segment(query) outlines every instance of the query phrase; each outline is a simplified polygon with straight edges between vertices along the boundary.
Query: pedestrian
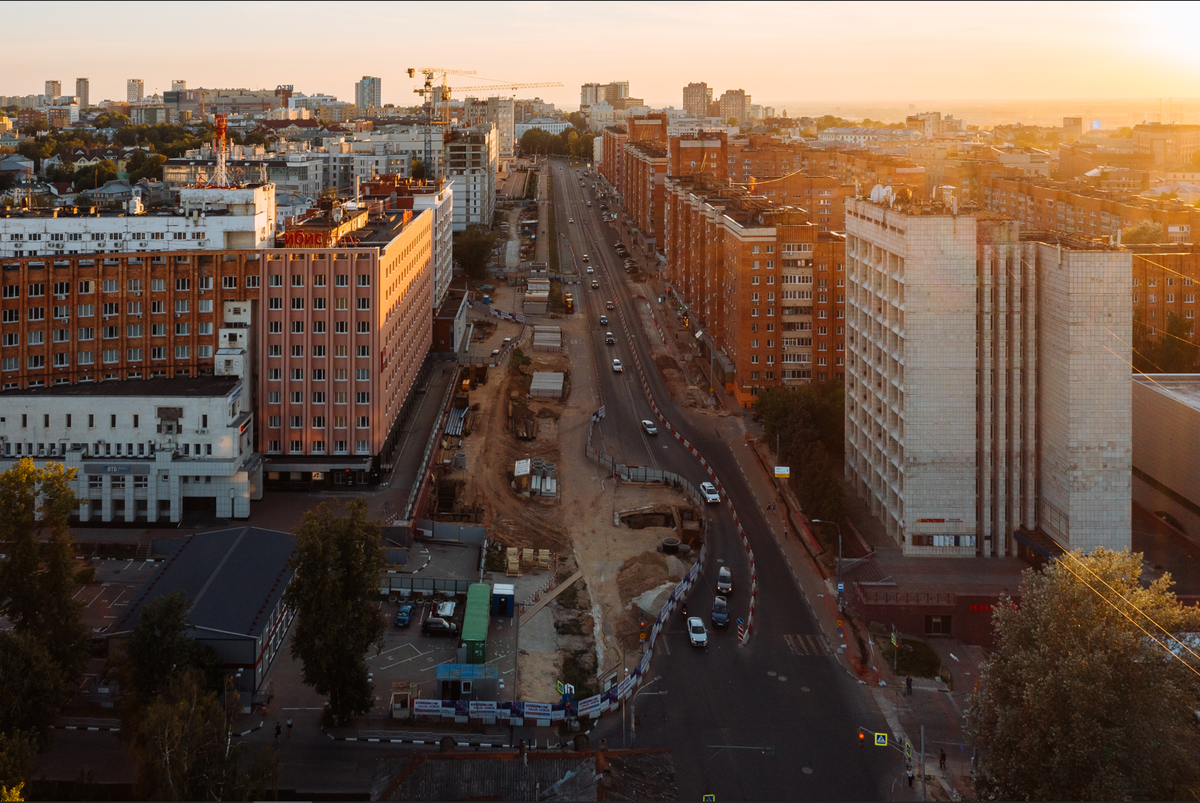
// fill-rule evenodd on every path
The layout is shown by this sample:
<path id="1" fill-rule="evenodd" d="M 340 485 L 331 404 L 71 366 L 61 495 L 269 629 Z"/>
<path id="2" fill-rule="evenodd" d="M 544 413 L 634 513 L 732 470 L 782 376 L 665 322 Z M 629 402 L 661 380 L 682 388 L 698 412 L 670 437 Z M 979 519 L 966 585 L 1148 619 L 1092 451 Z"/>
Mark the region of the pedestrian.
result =
<path id="1" fill-rule="evenodd" d="M 290 739 L 290 735 L 292 731 L 293 723 L 290 716 L 286 723 L 287 731 L 288 738 Z"/>
<path id="2" fill-rule="evenodd" d="M 939 754 L 939 768 L 945 771 L 946 767 L 947 756 L 944 749 L 940 749 Z"/>
<path id="3" fill-rule="evenodd" d="M 278 741 L 280 736 L 282 732 L 282 726 L 277 721 L 275 728 L 274 735 L 275 741 Z"/>
<path id="4" fill-rule="evenodd" d="M 913 788 L 914 782 L 914 772 L 910 763 L 906 770 L 909 789 Z"/>

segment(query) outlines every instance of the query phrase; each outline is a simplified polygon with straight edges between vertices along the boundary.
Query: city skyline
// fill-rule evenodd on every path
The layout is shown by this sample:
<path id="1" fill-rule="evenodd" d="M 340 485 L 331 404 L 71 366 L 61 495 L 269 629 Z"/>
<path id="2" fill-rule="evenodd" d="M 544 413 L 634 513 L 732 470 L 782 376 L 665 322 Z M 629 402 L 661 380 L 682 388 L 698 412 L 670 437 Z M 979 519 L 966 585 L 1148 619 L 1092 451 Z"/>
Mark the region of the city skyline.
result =
<path id="1" fill-rule="evenodd" d="M 355 84 L 364 75 L 379 75 L 384 85 L 383 102 L 405 107 L 420 102 L 404 69 L 432 64 L 478 72 L 458 79 L 459 85 L 487 85 L 490 79 L 528 83 L 560 80 L 564 86 L 519 92 L 520 97 L 536 95 L 567 110 L 577 108 L 581 83 L 630 80 L 631 94 L 654 106 L 682 105 L 682 88 L 691 81 L 706 81 L 717 93 L 742 88 L 759 104 L 804 114 L 807 103 L 922 102 L 970 98 L 978 101 L 1173 97 L 1195 107 L 1200 93 L 1200 64 L 1191 58 L 1186 36 L 1200 20 L 1200 9 L 1180 3 L 1109 3 L 1089 6 L 1086 16 L 1073 4 L 790 3 L 705 4 L 685 16 L 674 3 L 585 3 L 557 6 L 521 3 L 454 5 L 456 17 L 485 23 L 455 36 L 473 55 L 468 64 L 448 57 L 434 39 L 418 39 L 395 48 L 390 38 L 395 31 L 436 29 L 450 6 L 432 3 L 415 9 L 370 3 L 354 7 L 372 24 L 354 27 L 357 33 L 326 41 L 332 54 L 347 46 L 356 56 L 336 61 L 308 58 L 309 48 L 296 49 L 304 58 L 271 60 L 269 68 L 243 57 L 245 41 L 197 24 L 187 8 L 166 6 L 158 12 L 136 51 L 111 51 L 101 68 L 88 54 L 96 38 L 119 41 L 124 32 L 123 4 L 100 6 L 71 3 L 55 6 L 79 22 L 63 39 L 52 53 L 26 39 L 12 42 L 2 57 L 5 94 L 37 94 L 49 79 L 68 85 L 79 75 L 91 78 L 91 101 L 124 98 L 127 79 L 143 78 L 147 95 L 168 90 L 172 79 L 183 75 L 191 86 L 263 88 L 289 83 L 305 93 L 327 93 L 352 102 Z M 274 3 L 238 4 L 238 29 L 258 28 L 281 41 L 302 43 L 309 29 L 303 16 L 282 17 Z M 10 24 L 32 30 L 44 8 L 36 4 L 5 9 Z M 192 44 L 174 33 L 183 26 L 197 30 Z M 696 55 L 720 51 L 719 67 Z M 844 33 L 834 36 L 811 36 L 821 29 Z M 227 19 L 221 7 L 219 3 L 210 18 Z M 538 42 L 537 49 L 512 44 Z"/>

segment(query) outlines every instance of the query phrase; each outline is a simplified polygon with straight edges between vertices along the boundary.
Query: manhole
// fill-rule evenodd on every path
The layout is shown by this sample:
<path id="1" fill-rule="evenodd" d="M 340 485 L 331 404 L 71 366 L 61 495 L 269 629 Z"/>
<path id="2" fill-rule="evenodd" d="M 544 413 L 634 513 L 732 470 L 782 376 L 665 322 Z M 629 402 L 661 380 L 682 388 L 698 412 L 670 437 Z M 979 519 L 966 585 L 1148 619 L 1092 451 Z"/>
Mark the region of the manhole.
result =
<path id="1" fill-rule="evenodd" d="M 813 769 L 810 767 L 803 767 L 802 770 L 803 773 L 809 775 L 813 774 Z"/>
<path id="2" fill-rule="evenodd" d="M 779 681 L 785 681 L 787 680 L 786 676 L 783 676 L 781 674 L 778 678 Z"/>
<path id="3" fill-rule="evenodd" d="M 810 688 L 806 686 L 802 686 L 801 689 L 802 692 L 810 692 L 811 690 Z"/>
<path id="4" fill-rule="evenodd" d="M 778 673 L 774 671 L 768 671 L 767 674 L 771 677 L 776 677 Z"/>

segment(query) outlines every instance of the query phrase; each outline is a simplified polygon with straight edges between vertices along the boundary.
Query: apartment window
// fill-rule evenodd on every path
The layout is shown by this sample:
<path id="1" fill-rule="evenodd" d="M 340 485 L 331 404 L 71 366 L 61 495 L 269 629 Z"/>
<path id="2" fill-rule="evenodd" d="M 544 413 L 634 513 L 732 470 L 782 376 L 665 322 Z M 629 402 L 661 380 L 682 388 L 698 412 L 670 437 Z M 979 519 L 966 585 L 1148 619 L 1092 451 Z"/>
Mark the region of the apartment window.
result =
<path id="1" fill-rule="evenodd" d="M 280 450 L 280 440 L 269 440 L 268 443 L 268 452 L 278 453 Z"/>
<path id="2" fill-rule="evenodd" d="M 224 276 L 222 279 L 222 285 L 223 289 L 236 289 L 238 285 L 236 276 Z"/>
<path id="3" fill-rule="evenodd" d="M 325 392 L 314 392 L 312 395 L 312 403 L 315 405 L 321 405 L 325 404 Z"/>
<path id="4" fill-rule="evenodd" d="M 304 298 L 295 297 L 291 299 L 291 309 L 299 311 L 300 310 L 304 310 Z"/>
<path id="5" fill-rule="evenodd" d="M 283 287 L 283 279 L 282 274 L 270 274 L 268 278 L 269 279 L 268 284 L 269 287 Z"/>
<path id="6" fill-rule="evenodd" d="M 313 287 L 326 287 L 326 274 L 315 274 L 313 277 Z"/>
<path id="7" fill-rule="evenodd" d="M 8 299 L 15 298 L 19 298 L 19 286 L 15 285 L 7 285 L 3 287 L 3 298 Z"/>
<path id="8" fill-rule="evenodd" d="M 312 419 L 312 428 L 317 429 L 325 429 L 325 416 L 314 416 Z"/>
<path id="9" fill-rule="evenodd" d="M 213 333 L 213 324 L 210 322 L 202 322 L 198 324 L 198 334 L 202 336 L 211 336 Z"/>
<path id="10" fill-rule="evenodd" d="M 166 324 L 151 324 L 151 337 L 165 337 L 167 334 L 167 328 Z"/>
<path id="11" fill-rule="evenodd" d="M 303 381 L 303 369 L 297 368 L 293 368 L 290 372 L 290 376 L 292 381 Z"/>
<path id="12" fill-rule="evenodd" d="M 370 404 L 370 396 L 369 392 L 356 392 L 356 404 Z"/>
<path id="13" fill-rule="evenodd" d="M 312 348 L 312 358 L 325 358 L 325 346 L 321 345 L 314 345 Z"/>
<path id="14" fill-rule="evenodd" d="M 44 345 L 45 335 L 44 331 L 36 331 L 27 333 L 27 345 Z"/>
<path id="15" fill-rule="evenodd" d="M 314 311 L 320 311 L 328 309 L 326 305 L 327 301 L 325 297 L 314 297 L 312 307 Z"/>
<path id="16" fill-rule="evenodd" d="M 356 347 L 356 357 L 361 358 L 365 358 L 370 356 L 370 347 L 367 345 L 361 345 Z"/>
<path id="17" fill-rule="evenodd" d="M 370 369 L 360 368 L 356 370 L 356 381 L 369 381 L 370 377 Z"/>
<path id="18" fill-rule="evenodd" d="M 356 429 L 367 429 L 370 425 L 369 420 L 369 416 L 357 416 L 356 419 Z"/>
<path id="19" fill-rule="evenodd" d="M 40 321 L 45 319 L 45 307 L 30 307 L 28 310 L 28 321 Z"/>
<path id="20" fill-rule="evenodd" d="M 176 336 L 189 336 L 190 325 L 187 323 L 176 323 L 175 326 L 175 332 Z"/>
<path id="21" fill-rule="evenodd" d="M 303 334 L 304 330 L 304 322 L 301 320 L 295 320 L 291 322 L 291 330 L 292 334 Z"/>
<path id="22" fill-rule="evenodd" d="M 303 357 L 303 345 L 293 345 L 291 348 L 291 357 L 296 358 Z"/>
<path id="23" fill-rule="evenodd" d="M 190 279 L 186 278 L 177 278 L 175 281 L 175 291 L 190 291 Z"/>
<path id="24" fill-rule="evenodd" d="M 334 356 L 337 357 L 343 357 L 343 358 L 348 356 L 348 347 L 345 345 L 334 345 Z"/>
<path id="25" fill-rule="evenodd" d="M 201 299 L 198 303 L 198 311 L 201 313 L 213 313 L 213 301 L 210 299 Z"/>
<path id="26" fill-rule="evenodd" d="M 344 416 L 334 416 L 334 428 L 343 429 L 347 428 L 347 418 Z"/>
<path id="27" fill-rule="evenodd" d="M 69 342 L 70 338 L 69 329 L 56 329 L 53 333 L 53 342 L 58 343 Z M 16 345 L 15 341 L 11 344 L 5 341 L 5 345 Z M 5 335 L 5 339 L 9 336 Z"/>
<path id="28" fill-rule="evenodd" d="M 1175 299 L 1175 294 L 1171 293 L 1170 293 L 1166 295 L 1166 299 L 1167 303 L 1174 303 Z"/>
<path id="29" fill-rule="evenodd" d="M 107 349 L 103 351 L 103 363 L 116 363 L 120 361 L 119 350 L 115 349 Z"/>
<path id="30" fill-rule="evenodd" d="M 151 360 L 166 360 L 166 347 L 151 347 Z"/>
<path id="31" fill-rule="evenodd" d="M 150 308 L 151 314 L 161 314 L 165 313 L 165 305 L 163 301 L 150 301 Z"/>
<path id="32" fill-rule="evenodd" d="M 268 332 L 271 334 L 282 334 L 282 321 L 270 321 L 268 324 Z"/>
<path id="33" fill-rule="evenodd" d="M 344 287 L 348 286 L 348 274 L 337 274 L 335 277 L 335 286 L 340 287 Z"/>
<path id="34" fill-rule="evenodd" d="M 315 334 L 322 334 L 326 333 L 326 322 L 322 320 L 312 321 L 312 332 Z"/>
<path id="35" fill-rule="evenodd" d="M 190 346 L 175 346 L 175 359 L 190 359 Z"/>
<path id="36" fill-rule="evenodd" d="M 304 282 L 303 275 L 299 274 L 293 274 L 291 277 L 291 286 L 300 288 L 304 287 Z"/>
<path id="37" fill-rule="evenodd" d="M 187 314 L 190 310 L 189 300 L 185 299 L 175 300 L 175 310 L 176 314 Z"/>
<path id="38" fill-rule="evenodd" d="M 281 380 L 281 369 L 277 368 L 268 368 L 267 371 L 268 376 L 268 380 L 277 381 Z"/>
<path id="39" fill-rule="evenodd" d="M 269 310 L 283 310 L 282 302 L 282 298 L 276 297 L 270 297 L 269 300 Z"/>
<path id="40" fill-rule="evenodd" d="M 311 377 L 312 381 L 325 381 L 325 369 L 312 369 L 311 373 Z"/>
<path id="41" fill-rule="evenodd" d="M 3 323 L 15 323 L 19 322 L 19 310 L 15 309 L 10 310 L 3 310 Z"/>
<path id="42" fill-rule="evenodd" d="M 37 283 L 39 284 L 30 284 L 28 293 L 29 297 L 41 297 L 45 296 L 45 284 Z"/>
<path id="43" fill-rule="evenodd" d="M 282 346 L 279 344 L 272 344 L 268 346 L 268 357 L 282 357 Z"/>
<path id="44" fill-rule="evenodd" d="M 258 275 L 249 275 L 245 277 L 245 288 L 257 288 L 260 286 L 259 279 Z"/>
<path id="45" fill-rule="evenodd" d="M 358 298 L 356 301 L 356 309 L 362 311 L 370 309 L 370 298 Z"/>
<path id="46" fill-rule="evenodd" d="M 335 298 L 335 310 L 348 310 L 348 299 L 344 298 Z"/>
<path id="47" fill-rule="evenodd" d="M 142 348 L 137 348 L 135 349 L 128 349 L 127 354 L 127 361 L 132 362 L 142 362 Z"/>

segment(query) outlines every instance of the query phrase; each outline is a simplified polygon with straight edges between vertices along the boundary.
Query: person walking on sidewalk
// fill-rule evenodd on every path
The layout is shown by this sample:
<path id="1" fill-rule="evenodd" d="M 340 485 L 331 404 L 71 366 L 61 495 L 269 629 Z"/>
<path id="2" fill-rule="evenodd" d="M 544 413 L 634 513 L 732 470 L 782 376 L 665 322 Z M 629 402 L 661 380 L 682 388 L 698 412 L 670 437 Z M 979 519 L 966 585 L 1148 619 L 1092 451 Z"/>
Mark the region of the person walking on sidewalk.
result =
<path id="1" fill-rule="evenodd" d="M 287 733 L 288 738 L 290 741 L 290 736 L 292 731 L 293 723 L 292 718 L 291 720 L 290 716 L 286 723 Z"/>
<path id="2" fill-rule="evenodd" d="M 911 762 L 906 763 L 906 772 L 908 783 L 909 788 L 912 789 L 914 784 L 914 773 L 913 768 Z"/>
<path id="3" fill-rule="evenodd" d="M 947 756 L 944 749 L 940 749 L 939 754 L 939 768 L 945 771 L 946 767 Z"/>
<path id="4" fill-rule="evenodd" d="M 278 742 L 280 736 L 282 732 L 282 728 L 281 723 L 277 722 L 275 727 L 274 736 L 276 742 Z"/>

